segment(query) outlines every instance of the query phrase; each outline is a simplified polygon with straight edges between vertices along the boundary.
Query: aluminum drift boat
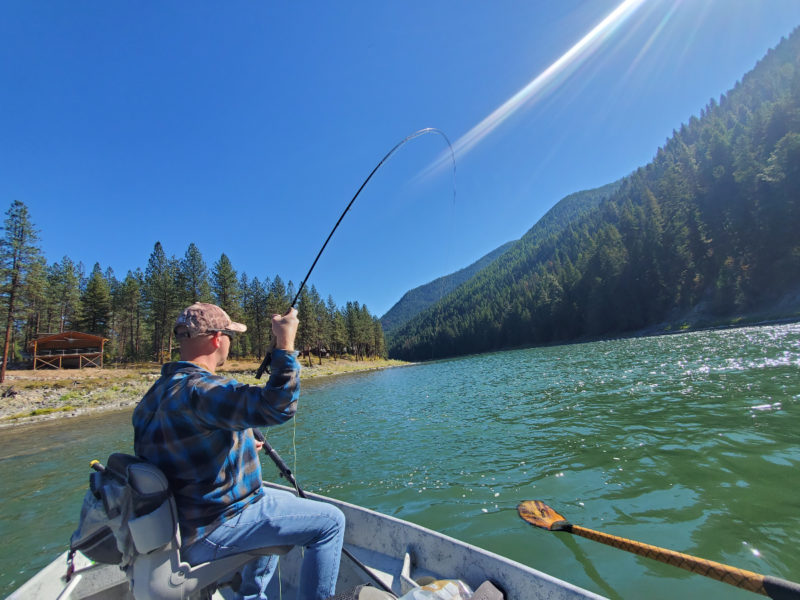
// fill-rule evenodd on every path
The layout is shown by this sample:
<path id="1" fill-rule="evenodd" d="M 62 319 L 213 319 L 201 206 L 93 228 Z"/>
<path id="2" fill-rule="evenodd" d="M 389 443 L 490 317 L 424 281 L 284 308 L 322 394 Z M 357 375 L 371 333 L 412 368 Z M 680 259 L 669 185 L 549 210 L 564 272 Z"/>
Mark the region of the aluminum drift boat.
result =
<path id="1" fill-rule="evenodd" d="M 345 555 L 342 559 L 336 593 L 345 592 L 360 584 L 371 582 L 378 587 L 373 578 L 378 578 L 398 596 L 405 594 L 425 578 L 442 579 L 460 579 L 476 590 L 484 581 L 490 581 L 503 590 L 508 600 L 602 598 L 595 594 L 506 558 L 417 525 L 361 507 L 326 497 L 308 493 L 307 497 L 331 503 L 342 510 L 346 518 L 345 548 L 370 570 L 370 576 Z M 115 565 L 99 565 L 84 571 L 92 563 L 80 554 L 76 555 L 76 574 L 69 584 L 65 583 L 66 557 L 64 553 L 43 569 L 10 596 L 9 600 L 109 600 L 133 598 L 125 574 Z M 301 559 L 300 549 L 296 547 L 280 558 L 280 567 L 267 592 L 270 598 L 294 598 Z M 265 486 L 291 491 L 291 488 L 265 482 Z M 218 591 L 213 598 L 224 597 Z"/>

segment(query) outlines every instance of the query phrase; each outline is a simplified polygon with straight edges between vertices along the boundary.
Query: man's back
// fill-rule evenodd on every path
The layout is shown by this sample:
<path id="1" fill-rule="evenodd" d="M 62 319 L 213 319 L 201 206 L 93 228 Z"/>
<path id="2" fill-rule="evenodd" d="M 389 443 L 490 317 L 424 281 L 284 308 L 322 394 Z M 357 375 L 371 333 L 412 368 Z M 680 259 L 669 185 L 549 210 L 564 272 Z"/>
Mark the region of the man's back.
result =
<path id="1" fill-rule="evenodd" d="M 236 513 L 244 506 L 257 499 L 261 493 L 261 469 L 251 427 L 281 424 L 293 416 L 299 391 L 295 381 L 293 385 L 259 387 L 242 385 L 231 379 L 213 374 L 189 361 L 164 364 L 162 374 L 135 409 L 133 416 L 135 435 L 134 447 L 136 455 L 158 466 L 168 478 L 178 507 L 182 538 L 189 544 L 212 523 Z M 292 371 L 296 359 L 287 353 L 281 362 L 286 370 Z"/>
<path id="2" fill-rule="evenodd" d="M 299 323 L 296 308 L 271 318 L 275 345 L 270 378 L 264 387 L 245 385 L 215 373 L 227 360 L 234 336 L 248 330 L 244 324 L 233 322 L 223 308 L 196 301 L 177 317 L 173 331 L 180 345 L 181 362 L 164 365 L 161 376 L 134 410 L 135 452 L 140 457 L 159 466 L 168 478 L 178 507 L 182 541 L 181 558 L 194 565 L 269 546 L 282 545 L 304 546 L 305 550 L 298 595 L 323 600 L 334 595 L 345 525 L 343 512 L 329 504 L 296 497 L 286 491 L 264 490 L 252 428 L 284 423 L 294 415 L 299 394 L 299 366 L 293 346 Z M 276 556 L 258 556 L 242 567 L 239 597 L 264 598 L 266 588 L 277 566 Z"/>

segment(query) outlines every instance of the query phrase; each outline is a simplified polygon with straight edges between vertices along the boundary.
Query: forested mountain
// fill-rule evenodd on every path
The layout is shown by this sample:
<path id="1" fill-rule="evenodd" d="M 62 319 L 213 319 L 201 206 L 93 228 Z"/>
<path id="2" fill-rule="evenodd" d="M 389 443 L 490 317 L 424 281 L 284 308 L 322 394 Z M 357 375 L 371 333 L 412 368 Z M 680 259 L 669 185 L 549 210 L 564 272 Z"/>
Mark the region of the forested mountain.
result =
<path id="1" fill-rule="evenodd" d="M 413 317 L 445 296 L 485 267 L 510 248 L 516 242 L 507 242 L 470 265 L 451 274 L 439 278 L 409 291 L 382 316 L 380 320 L 385 333 L 388 337 L 391 332 L 404 324 Z"/>
<path id="2" fill-rule="evenodd" d="M 800 291 L 800 52 L 800 34 L 797 30 L 772 50 L 718 102 L 714 100 L 670 137 L 651 162 L 624 179 L 618 189 L 586 214 L 573 214 L 568 225 L 544 235 L 538 223 L 510 250 L 440 302 L 395 331 L 390 356 L 416 360 L 488 351 L 499 348 L 614 335 L 678 321 L 691 312 L 722 321 L 755 311 Z M 796 316 L 799 306 L 784 309 Z"/>
<path id="3" fill-rule="evenodd" d="M 474 276 L 478 272 L 489 265 L 513 246 L 517 242 L 509 242 L 494 250 L 467 267 L 449 275 L 444 276 L 409 291 L 380 319 L 387 337 L 412 318 L 441 299 Z M 561 199 L 534 227 L 532 233 L 545 236 L 567 225 L 571 220 L 595 207 L 605 198 L 619 187 L 619 181 L 596 189 L 578 192 Z"/>

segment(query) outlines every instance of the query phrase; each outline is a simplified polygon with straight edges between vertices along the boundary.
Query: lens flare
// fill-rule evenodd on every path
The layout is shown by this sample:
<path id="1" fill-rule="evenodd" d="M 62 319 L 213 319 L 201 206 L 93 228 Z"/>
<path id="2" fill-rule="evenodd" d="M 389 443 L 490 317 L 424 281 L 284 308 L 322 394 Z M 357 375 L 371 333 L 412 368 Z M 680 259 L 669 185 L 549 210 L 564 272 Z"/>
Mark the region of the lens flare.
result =
<path id="1" fill-rule="evenodd" d="M 646 0 L 625 0 L 579 41 L 535 78 L 470 130 L 452 145 L 457 156 L 464 155 L 517 111 L 557 87 L 598 49 Z M 449 153 L 443 153 L 428 167 L 423 175 L 430 174 L 449 164 L 450 157 Z"/>

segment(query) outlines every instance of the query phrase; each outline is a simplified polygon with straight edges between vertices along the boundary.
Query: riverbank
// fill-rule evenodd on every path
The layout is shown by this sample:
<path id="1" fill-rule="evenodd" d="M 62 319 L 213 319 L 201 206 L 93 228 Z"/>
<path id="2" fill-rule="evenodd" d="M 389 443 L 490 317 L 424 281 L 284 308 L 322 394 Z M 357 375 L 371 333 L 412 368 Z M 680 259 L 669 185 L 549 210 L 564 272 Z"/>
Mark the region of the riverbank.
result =
<path id="1" fill-rule="evenodd" d="M 160 364 L 150 363 L 118 368 L 114 367 L 61 370 L 8 370 L 5 381 L 0 387 L 0 428 L 41 421 L 71 417 L 94 412 L 125 409 L 134 406 L 140 399 L 160 373 Z M 311 367 L 303 360 L 302 380 L 307 380 L 409 365 L 403 361 L 381 359 L 358 361 L 341 359 L 333 360 L 323 359 L 321 366 L 315 358 Z M 263 383 L 266 379 L 258 380 L 253 376 L 259 365 L 257 361 L 231 360 L 219 373 L 249 384 Z"/>

